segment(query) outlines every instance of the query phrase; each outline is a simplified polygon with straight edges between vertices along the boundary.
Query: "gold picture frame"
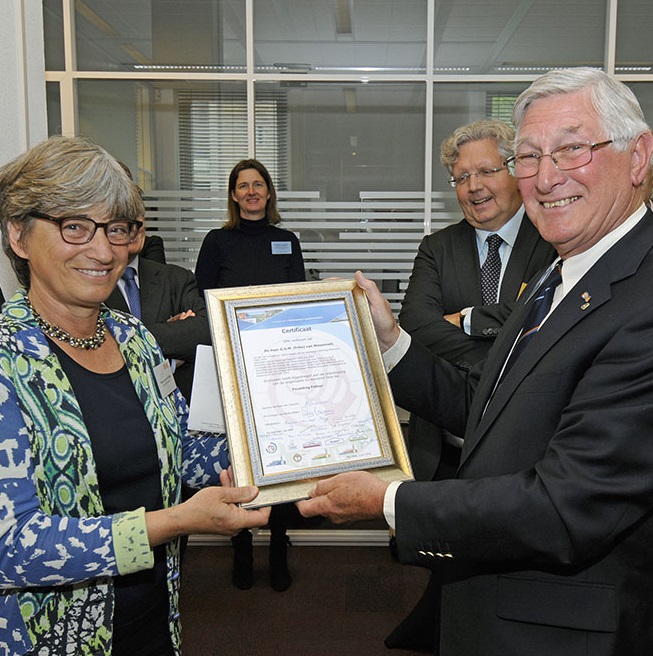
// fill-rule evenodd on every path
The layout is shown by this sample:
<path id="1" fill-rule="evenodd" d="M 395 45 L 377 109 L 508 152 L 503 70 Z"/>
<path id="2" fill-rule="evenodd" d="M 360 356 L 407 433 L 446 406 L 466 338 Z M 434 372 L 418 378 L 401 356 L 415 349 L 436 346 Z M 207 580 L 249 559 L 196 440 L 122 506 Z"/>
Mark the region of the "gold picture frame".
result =
<path id="1" fill-rule="evenodd" d="M 412 480 L 412 470 L 378 344 L 366 296 L 353 280 L 333 280 L 215 289 L 205 291 L 235 483 L 239 485 L 256 485 L 261 489 L 256 500 L 243 506 L 252 508 L 306 498 L 315 481 L 344 471 L 366 469 L 385 481 Z"/>

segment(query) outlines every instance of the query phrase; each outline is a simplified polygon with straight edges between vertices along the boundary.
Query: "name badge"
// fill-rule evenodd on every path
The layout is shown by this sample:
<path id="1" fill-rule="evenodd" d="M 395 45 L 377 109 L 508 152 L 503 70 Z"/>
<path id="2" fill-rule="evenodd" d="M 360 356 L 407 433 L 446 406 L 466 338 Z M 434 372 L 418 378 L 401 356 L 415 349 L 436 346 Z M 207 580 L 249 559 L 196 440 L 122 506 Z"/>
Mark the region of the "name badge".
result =
<path id="1" fill-rule="evenodd" d="M 176 386 L 169 360 L 165 360 L 154 368 L 154 373 L 161 396 L 165 398 L 175 390 Z"/>
<path id="2" fill-rule="evenodd" d="M 292 245 L 290 241 L 286 241 L 282 242 L 271 242 L 271 250 L 273 255 L 288 255 L 292 254 Z"/>

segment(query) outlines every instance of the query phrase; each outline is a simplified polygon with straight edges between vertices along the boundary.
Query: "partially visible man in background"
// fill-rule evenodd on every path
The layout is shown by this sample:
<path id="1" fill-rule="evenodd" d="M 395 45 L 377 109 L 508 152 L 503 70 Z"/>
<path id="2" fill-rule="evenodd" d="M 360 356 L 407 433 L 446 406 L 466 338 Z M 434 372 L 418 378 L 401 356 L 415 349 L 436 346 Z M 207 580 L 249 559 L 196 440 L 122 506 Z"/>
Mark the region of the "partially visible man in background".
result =
<path id="1" fill-rule="evenodd" d="M 542 239 L 525 213 L 516 178 L 509 173 L 506 161 L 513 153 L 514 129 L 498 119 L 483 119 L 458 128 L 441 145 L 441 162 L 448 172 L 464 217 L 460 222 L 426 236 L 420 244 L 399 316 L 401 327 L 435 354 L 464 369 L 468 369 L 485 356 L 524 285 L 535 273 L 551 263 L 555 255 L 553 247 Z M 409 451 L 415 477 L 419 480 L 432 480 L 441 464 L 437 477 L 452 476 L 458 465 L 461 442 L 428 422 L 412 414 L 409 431 Z"/>
<path id="2" fill-rule="evenodd" d="M 152 333 L 161 347 L 165 356 L 172 361 L 175 380 L 186 401 L 190 401 L 196 348 L 198 344 L 212 344 L 205 301 L 198 291 L 194 275 L 191 271 L 172 264 L 163 264 L 139 256 L 145 240 L 145 227 L 142 227 L 136 239 L 128 246 L 129 260 L 127 267 L 120 281 L 106 302 L 109 307 L 137 315 Z"/>

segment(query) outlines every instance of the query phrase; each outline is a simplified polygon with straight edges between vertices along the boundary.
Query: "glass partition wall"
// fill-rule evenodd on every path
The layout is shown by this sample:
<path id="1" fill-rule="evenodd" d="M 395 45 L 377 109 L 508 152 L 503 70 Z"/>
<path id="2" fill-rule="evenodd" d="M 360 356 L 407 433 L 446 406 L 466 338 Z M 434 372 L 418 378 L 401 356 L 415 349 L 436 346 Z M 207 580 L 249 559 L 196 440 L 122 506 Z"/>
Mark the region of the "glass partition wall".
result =
<path id="1" fill-rule="evenodd" d="M 514 98 L 539 74 L 553 67 L 587 65 L 604 69 L 633 86 L 651 122 L 653 118 L 653 56 L 647 35 L 653 20 L 653 4 L 643 0 L 537 0 L 183 0 L 43 0 L 49 133 L 80 134 L 96 140 L 129 166 L 146 195 L 147 227 L 163 236 L 169 261 L 192 269 L 204 234 L 225 219 L 227 173 L 240 158 L 257 157 L 270 169 L 279 192 L 283 225 L 299 234 L 311 277 L 350 276 L 359 268 L 376 280 L 396 310 L 400 304 L 420 237 L 461 217 L 439 158 L 439 144 L 458 125 L 487 116 L 509 117 Z"/>

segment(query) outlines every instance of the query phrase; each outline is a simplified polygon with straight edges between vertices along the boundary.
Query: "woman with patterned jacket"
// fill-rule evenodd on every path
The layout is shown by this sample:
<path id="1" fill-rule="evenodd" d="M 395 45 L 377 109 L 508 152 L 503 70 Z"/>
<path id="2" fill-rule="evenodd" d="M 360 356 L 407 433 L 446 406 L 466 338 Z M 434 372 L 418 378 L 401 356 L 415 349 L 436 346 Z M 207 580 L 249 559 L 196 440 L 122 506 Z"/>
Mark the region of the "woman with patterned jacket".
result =
<path id="1" fill-rule="evenodd" d="M 0 318 L 0 655 L 167 655 L 180 654 L 178 610 L 178 536 L 189 533 L 233 533 L 266 523 L 269 510 L 247 511 L 234 504 L 255 498 L 256 488 L 230 488 L 225 436 L 187 432 L 187 409 L 154 338 L 137 319 L 102 306 L 127 264 L 127 244 L 137 234 L 144 209 L 137 189 L 108 152 L 82 138 L 53 137 L 0 169 L 0 218 L 3 246 L 23 287 L 3 306 Z M 180 504 L 181 479 L 201 491 Z"/>

